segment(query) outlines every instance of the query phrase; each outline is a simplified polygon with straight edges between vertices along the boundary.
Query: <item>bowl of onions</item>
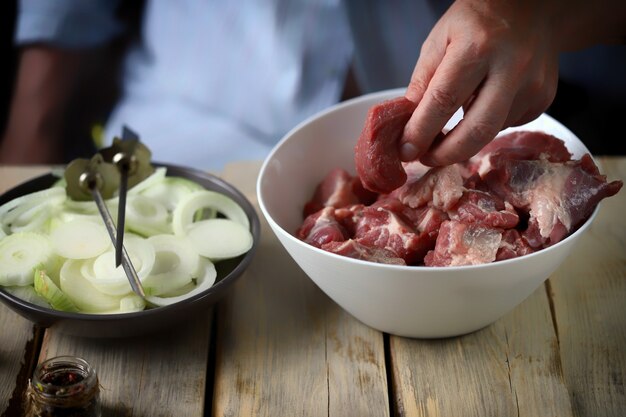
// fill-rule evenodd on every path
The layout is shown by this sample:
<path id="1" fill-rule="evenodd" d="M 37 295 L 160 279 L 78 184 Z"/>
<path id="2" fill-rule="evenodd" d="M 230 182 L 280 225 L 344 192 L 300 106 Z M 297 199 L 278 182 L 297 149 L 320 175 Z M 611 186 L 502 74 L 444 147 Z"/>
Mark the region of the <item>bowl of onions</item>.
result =
<path id="1" fill-rule="evenodd" d="M 188 168 L 156 163 L 153 172 L 129 189 L 126 200 L 124 246 L 145 292 L 145 298 L 133 292 L 125 272 L 115 261 L 115 250 L 95 203 L 91 201 L 76 201 L 68 194 L 67 181 L 54 172 L 30 180 L 0 195 L 0 301 L 19 314 L 42 327 L 54 327 L 65 333 L 89 337 L 122 337 L 157 331 L 179 322 L 189 321 L 218 301 L 249 266 L 259 241 L 260 226 L 255 210 L 245 196 L 230 184 L 215 176 Z M 119 198 L 113 195 L 104 201 L 115 221 Z"/>

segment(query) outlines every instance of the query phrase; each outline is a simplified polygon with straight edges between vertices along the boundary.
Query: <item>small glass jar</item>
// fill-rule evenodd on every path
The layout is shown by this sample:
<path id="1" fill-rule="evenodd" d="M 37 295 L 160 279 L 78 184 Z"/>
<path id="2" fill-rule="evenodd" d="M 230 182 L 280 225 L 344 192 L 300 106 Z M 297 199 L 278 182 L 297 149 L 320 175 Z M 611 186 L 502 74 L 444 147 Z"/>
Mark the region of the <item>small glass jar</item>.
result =
<path id="1" fill-rule="evenodd" d="M 37 366 L 26 392 L 26 417 L 101 417 L 101 408 L 99 398 L 99 383 L 95 370 L 83 359 L 70 356 L 60 356 L 46 360 Z"/>

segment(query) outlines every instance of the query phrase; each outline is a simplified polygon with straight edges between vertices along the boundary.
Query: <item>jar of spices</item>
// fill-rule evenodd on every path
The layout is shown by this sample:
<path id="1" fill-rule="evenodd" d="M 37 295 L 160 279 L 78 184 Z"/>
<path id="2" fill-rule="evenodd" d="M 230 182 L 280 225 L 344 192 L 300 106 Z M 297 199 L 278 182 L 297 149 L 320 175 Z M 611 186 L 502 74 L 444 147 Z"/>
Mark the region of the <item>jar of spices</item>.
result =
<path id="1" fill-rule="evenodd" d="M 36 368 L 26 392 L 26 417 L 101 417 L 101 408 L 99 398 L 99 383 L 95 370 L 83 359 L 70 356 L 59 356 L 40 363 Z"/>

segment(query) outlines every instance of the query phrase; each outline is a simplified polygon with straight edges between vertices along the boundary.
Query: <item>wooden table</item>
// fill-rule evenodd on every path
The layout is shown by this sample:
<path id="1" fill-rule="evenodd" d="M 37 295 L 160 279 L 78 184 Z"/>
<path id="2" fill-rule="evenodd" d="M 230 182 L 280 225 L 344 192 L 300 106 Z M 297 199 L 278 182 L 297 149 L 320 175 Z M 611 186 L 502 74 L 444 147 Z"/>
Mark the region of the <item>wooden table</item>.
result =
<path id="1" fill-rule="evenodd" d="M 366 327 L 338 307 L 310 281 L 285 252 L 263 219 L 262 241 L 253 264 L 231 292 L 215 309 L 190 321 L 188 325 L 162 335 L 112 340 L 84 339 L 38 328 L 0 304 L 0 412 L 4 416 L 19 416 L 20 396 L 38 360 L 63 354 L 79 355 L 95 366 L 101 379 L 104 416 L 481 416 L 626 416 L 626 190 L 616 196 L 604 202 L 596 221 L 561 268 L 529 298 L 495 324 L 469 335 L 442 340 L 415 340 L 391 336 Z M 254 185 L 260 163 L 239 163 L 228 166 L 222 176 L 242 190 L 256 204 Z M 0 192 L 46 169 L 0 167 Z M 600 158 L 602 171 L 611 179 L 626 179 L 626 158 Z"/>

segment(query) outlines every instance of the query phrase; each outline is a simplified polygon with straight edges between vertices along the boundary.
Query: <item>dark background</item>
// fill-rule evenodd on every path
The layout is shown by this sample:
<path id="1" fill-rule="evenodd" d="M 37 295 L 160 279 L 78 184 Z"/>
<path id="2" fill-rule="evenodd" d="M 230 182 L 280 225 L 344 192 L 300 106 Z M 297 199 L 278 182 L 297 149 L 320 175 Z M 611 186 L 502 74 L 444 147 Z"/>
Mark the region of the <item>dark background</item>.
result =
<path id="1" fill-rule="evenodd" d="M 0 1 L 0 53 L 2 57 L 0 68 L 0 132 L 4 132 L 6 121 L 8 114 L 9 102 L 13 86 L 17 57 L 16 52 L 12 45 L 12 38 L 14 30 L 14 23 L 16 12 L 16 0 Z"/>
<path id="2" fill-rule="evenodd" d="M 609 96 L 591 92 L 561 78 L 555 100 L 547 112 L 560 121 L 577 135 L 595 155 L 626 155 L 626 139 L 622 125 L 626 116 L 626 97 L 613 94 Z M 89 100 L 81 100 L 81 105 L 74 109 L 70 120 L 75 121 L 73 125 L 67 127 L 66 159 L 70 160 L 78 156 L 88 156 L 93 149 L 85 144 L 90 144 L 90 127 L 95 119 L 103 120 L 115 99 L 117 92 L 114 78 L 115 68 L 109 68 L 108 73 L 96 75 L 99 79 L 91 85 L 100 86 L 99 90 L 93 89 L 89 91 Z M 0 71 L 0 132 L 4 132 L 9 111 L 10 101 L 15 78 L 18 54 L 12 43 L 17 7 L 17 0 L 2 0 L 0 4 L 0 52 L 2 56 Z M 131 6 L 125 13 L 130 21 L 137 26 L 142 5 L 142 1 L 130 1 Z M 626 46 L 622 46 L 620 51 L 626 55 Z M 117 47 L 118 55 L 122 47 Z M 624 78 L 626 78 L 626 67 L 624 69 Z M 112 64 L 119 61 L 111 60 Z"/>

